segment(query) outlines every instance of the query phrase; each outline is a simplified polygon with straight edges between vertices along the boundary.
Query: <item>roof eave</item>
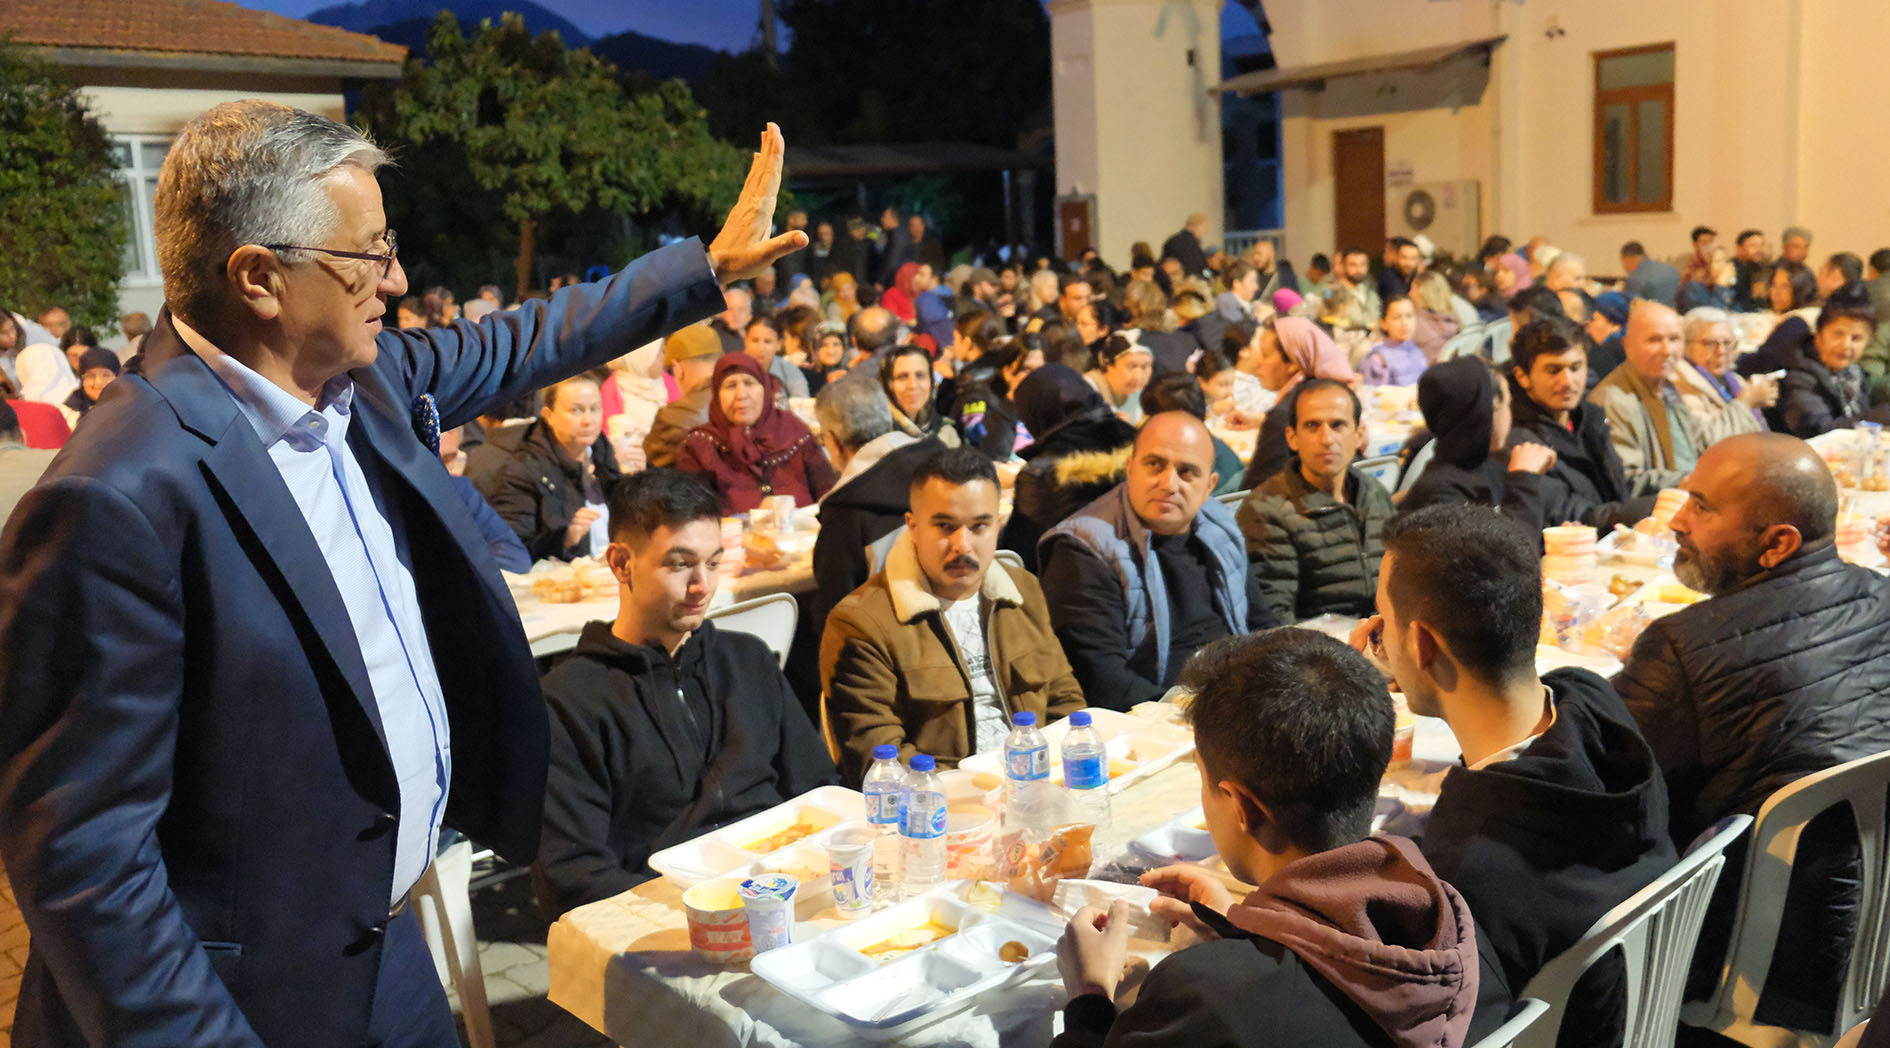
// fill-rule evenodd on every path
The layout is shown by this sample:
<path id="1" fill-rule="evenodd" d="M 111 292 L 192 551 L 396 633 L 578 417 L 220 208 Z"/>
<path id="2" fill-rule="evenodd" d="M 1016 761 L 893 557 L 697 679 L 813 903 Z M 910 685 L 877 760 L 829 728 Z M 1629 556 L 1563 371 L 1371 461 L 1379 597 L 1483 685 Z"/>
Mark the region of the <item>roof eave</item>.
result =
<path id="1" fill-rule="evenodd" d="M 1210 94 L 1235 93 L 1244 95 L 1268 93 L 1285 90 L 1323 90 L 1328 80 L 1405 71 L 1430 71 L 1467 56 L 1474 56 L 1485 59 L 1508 38 L 1506 34 L 1471 40 L 1456 44 L 1292 68 L 1278 68 L 1243 74 L 1214 85 L 1208 89 Z"/>
<path id="2" fill-rule="evenodd" d="M 26 48 L 38 57 L 60 66 L 126 68 L 282 75 L 350 79 L 397 79 L 403 74 L 404 58 L 386 60 L 250 55 L 39 45 Z"/>

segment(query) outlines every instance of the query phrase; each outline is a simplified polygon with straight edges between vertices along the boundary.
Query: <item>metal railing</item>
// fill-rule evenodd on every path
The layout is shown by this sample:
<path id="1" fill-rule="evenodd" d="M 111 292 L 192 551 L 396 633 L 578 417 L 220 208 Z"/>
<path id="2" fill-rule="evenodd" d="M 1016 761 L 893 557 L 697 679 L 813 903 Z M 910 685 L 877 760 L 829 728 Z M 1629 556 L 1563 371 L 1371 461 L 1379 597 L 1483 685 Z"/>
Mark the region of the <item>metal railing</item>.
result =
<path id="1" fill-rule="evenodd" d="M 1283 229 L 1263 229 L 1261 230 L 1228 230 L 1223 237 L 1222 252 L 1232 256 L 1243 256 L 1256 240 L 1265 237 L 1274 240 L 1276 257 L 1286 257 L 1286 245 Z"/>

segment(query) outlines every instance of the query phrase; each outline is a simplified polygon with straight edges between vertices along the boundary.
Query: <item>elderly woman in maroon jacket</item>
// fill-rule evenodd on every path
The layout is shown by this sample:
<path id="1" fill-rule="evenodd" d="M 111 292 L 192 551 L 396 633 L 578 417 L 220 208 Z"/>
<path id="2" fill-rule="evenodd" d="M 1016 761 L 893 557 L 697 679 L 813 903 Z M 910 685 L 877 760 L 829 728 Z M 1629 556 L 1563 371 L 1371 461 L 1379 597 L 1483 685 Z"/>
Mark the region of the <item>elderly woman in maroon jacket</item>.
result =
<path id="1" fill-rule="evenodd" d="M 805 424 L 788 411 L 776 406 L 774 386 L 778 381 L 744 352 L 725 354 L 717 363 L 711 380 L 715 394 L 710 406 L 709 422 L 689 432 L 676 461 L 678 469 L 705 475 L 720 496 L 723 512 L 730 515 L 754 510 L 772 495 L 793 495 L 797 506 L 811 504 L 832 488 L 837 476 L 826 455 Z"/>

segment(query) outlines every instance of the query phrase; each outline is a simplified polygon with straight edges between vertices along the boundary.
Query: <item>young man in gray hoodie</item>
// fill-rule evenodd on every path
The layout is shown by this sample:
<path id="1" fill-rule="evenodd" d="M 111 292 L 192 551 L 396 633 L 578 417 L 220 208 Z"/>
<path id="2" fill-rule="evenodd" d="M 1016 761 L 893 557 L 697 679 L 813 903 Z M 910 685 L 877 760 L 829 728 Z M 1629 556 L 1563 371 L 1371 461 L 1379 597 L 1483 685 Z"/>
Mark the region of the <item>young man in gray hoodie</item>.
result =
<path id="1" fill-rule="evenodd" d="M 1459 893 L 1438 878 L 1409 839 L 1369 834 L 1378 785 L 1391 755 L 1394 715 L 1383 678 L 1362 656 L 1335 640 L 1309 630 L 1284 629 L 1223 639 L 1199 653 L 1186 671 L 1207 826 L 1231 874 L 1259 887 L 1236 903 L 1218 877 L 1197 866 L 1166 866 L 1142 878 L 1164 894 L 1151 909 L 1205 939 L 1157 963 L 1131 1006 L 1119 1012 L 1114 1000 L 1127 953 L 1128 904 L 1078 911 L 1059 946 L 1059 965 L 1072 998 L 1065 1010 L 1066 1030 L 1054 1046 L 1292 1045 L 1454 1048 L 1467 1042 L 1478 986 L 1477 944 L 1469 910 Z"/>

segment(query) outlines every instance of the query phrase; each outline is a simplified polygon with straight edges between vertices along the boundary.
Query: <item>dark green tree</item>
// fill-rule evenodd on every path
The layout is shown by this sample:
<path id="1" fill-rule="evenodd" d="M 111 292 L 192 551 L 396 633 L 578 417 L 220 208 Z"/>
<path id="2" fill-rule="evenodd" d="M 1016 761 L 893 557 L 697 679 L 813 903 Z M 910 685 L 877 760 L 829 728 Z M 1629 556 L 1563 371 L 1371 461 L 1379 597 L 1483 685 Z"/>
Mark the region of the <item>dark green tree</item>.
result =
<path id="1" fill-rule="evenodd" d="M 0 305 L 30 313 L 55 305 L 65 307 L 76 321 L 103 328 L 117 316 L 118 285 L 123 272 L 127 228 L 110 140 L 74 88 L 55 69 L 0 40 Z"/>
<path id="2" fill-rule="evenodd" d="M 747 160 L 742 151 L 711 136 L 705 113 L 680 81 L 670 81 L 636 93 L 625 93 L 613 68 L 584 49 L 570 50 L 554 32 L 532 36 L 514 13 L 463 36 L 455 16 L 443 11 L 433 24 L 426 61 L 410 60 L 399 85 L 365 91 L 359 119 L 381 142 L 396 147 L 407 186 L 398 196 L 413 204 L 412 213 L 390 192 L 390 215 L 395 226 L 421 224 L 419 251 L 441 257 L 468 250 L 483 262 L 490 260 L 493 226 L 502 219 L 514 243 L 518 294 L 528 290 L 540 233 L 548 221 L 597 211 L 645 215 L 669 207 L 700 223 L 710 222 L 734 202 L 743 181 Z"/>

